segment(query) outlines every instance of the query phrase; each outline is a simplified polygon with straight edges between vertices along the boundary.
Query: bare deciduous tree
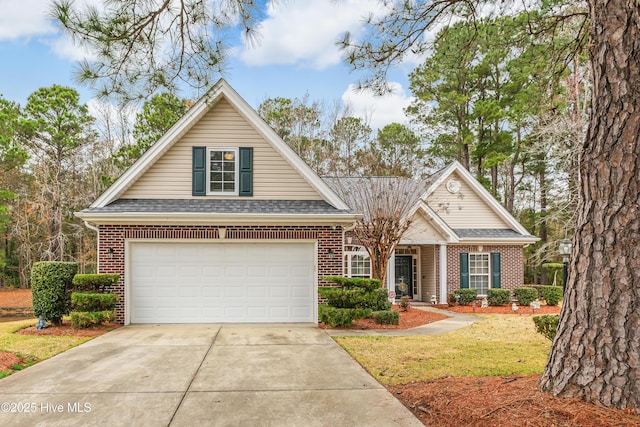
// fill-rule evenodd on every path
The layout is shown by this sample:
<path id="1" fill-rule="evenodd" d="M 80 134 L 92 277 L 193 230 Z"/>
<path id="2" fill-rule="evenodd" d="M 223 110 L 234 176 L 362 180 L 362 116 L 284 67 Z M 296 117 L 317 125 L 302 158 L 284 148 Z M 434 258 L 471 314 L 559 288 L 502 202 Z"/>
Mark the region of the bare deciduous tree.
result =
<path id="1" fill-rule="evenodd" d="M 362 219 L 358 220 L 353 231 L 356 240 L 365 247 L 370 256 L 372 274 L 373 278 L 380 279 L 384 287 L 387 276 L 387 270 L 388 262 L 392 255 L 403 234 L 412 222 L 406 217 L 415 204 L 425 188 L 422 181 L 399 177 L 343 177 L 325 179 L 339 195 L 344 200 L 348 203 L 352 210 L 363 215 Z"/>

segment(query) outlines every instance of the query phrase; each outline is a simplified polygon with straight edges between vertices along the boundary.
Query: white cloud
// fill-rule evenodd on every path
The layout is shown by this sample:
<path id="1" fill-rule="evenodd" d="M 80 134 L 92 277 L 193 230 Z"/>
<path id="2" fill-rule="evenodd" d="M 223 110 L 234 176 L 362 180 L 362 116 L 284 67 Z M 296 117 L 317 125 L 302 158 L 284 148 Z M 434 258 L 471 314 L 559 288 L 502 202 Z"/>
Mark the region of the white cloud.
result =
<path id="1" fill-rule="evenodd" d="M 407 94 L 401 84 L 396 82 L 388 82 L 392 92 L 383 96 L 376 95 L 369 91 L 358 91 L 352 83 L 342 95 L 342 101 L 351 107 L 354 116 L 369 119 L 370 126 L 374 129 L 379 129 L 390 123 L 394 123 L 408 124 L 408 120 L 404 113 L 404 109 L 410 104 L 413 98 Z"/>
<path id="2" fill-rule="evenodd" d="M 49 2 L 41 0 L 0 0 L 0 40 L 13 40 L 21 38 L 26 38 L 39 35 L 55 33 L 56 30 L 48 14 L 51 6 Z"/>
<path id="3" fill-rule="evenodd" d="M 324 0 L 304 0 L 306 1 L 269 3 L 267 9 L 267 18 L 260 24 L 258 42 L 249 47 L 243 47 L 238 55 L 245 64 L 256 66 L 274 64 L 298 64 L 317 69 L 323 69 L 341 62 L 341 54 L 335 43 L 345 31 L 350 31 L 356 38 L 363 29 L 363 19 L 370 13 L 382 13 L 382 7 L 377 0 L 345 0 L 337 2 Z"/>
<path id="4" fill-rule="evenodd" d="M 97 58 L 89 49 L 84 46 L 80 46 L 74 41 L 70 35 L 66 34 L 62 34 L 57 38 L 46 42 L 51 48 L 56 55 L 64 59 L 69 59 L 74 61 L 91 60 Z"/>

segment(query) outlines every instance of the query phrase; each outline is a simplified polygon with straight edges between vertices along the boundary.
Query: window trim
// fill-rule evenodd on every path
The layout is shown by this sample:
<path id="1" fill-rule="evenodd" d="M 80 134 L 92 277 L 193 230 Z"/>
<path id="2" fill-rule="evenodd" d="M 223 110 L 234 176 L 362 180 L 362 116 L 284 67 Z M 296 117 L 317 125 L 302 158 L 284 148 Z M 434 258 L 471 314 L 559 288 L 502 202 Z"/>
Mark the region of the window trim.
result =
<path id="1" fill-rule="evenodd" d="M 344 277 L 371 278 L 371 262 L 369 254 L 363 246 L 350 246 L 348 249 L 346 246 L 343 252 L 343 271 Z M 363 257 L 364 261 L 368 261 L 368 275 L 353 275 L 353 266 L 352 261 L 355 256 Z M 353 248 L 358 248 L 354 251 Z M 367 269 L 365 264 L 365 270 Z"/>
<path id="2" fill-rule="evenodd" d="M 206 187 L 206 195 L 219 196 L 239 196 L 239 147 L 207 147 L 206 152 L 206 179 L 205 183 Z M 229 192 L 221 191 L 217 192 L 211 191 L 211 152 L 224 152 L 226 151 L 230 151 L 234 152 L 234 192 Z"/>
<path id="3" fill-rule="evenodd" d="M 478 296 L 487 296 L 488 290 L 493 289 L 491 265 L 491 258 L 489 253 L 483 252 L 468 252 L 468 263 L 469 289 L 477 289 L 472 286 L 472 277 L 476 276 L 482 276 L 487 277 L 487 293 L 482 293 L 478 289 Z M 478 274 L 471 272 L 471 255 L 477 256 L 478 255 L 486 257 L 487 269 L 487 273 Z"/>

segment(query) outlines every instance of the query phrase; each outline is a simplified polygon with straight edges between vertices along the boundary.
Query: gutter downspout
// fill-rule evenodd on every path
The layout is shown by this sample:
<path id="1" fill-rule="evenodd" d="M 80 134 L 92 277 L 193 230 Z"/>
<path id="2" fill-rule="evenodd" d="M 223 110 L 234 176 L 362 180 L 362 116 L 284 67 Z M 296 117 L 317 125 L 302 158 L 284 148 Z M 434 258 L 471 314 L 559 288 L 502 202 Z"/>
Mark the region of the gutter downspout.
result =
<path id="1" fill-rule="evenodd" d="M 84 225 L 88 228 L 96 232 L 97 233 L 99 233 L 99 228 L 94 225 L 88 221 L 86 220 L 84 220 Z"/>
<path id="2" fill-rule="evenodd" d="M 96 272 L 100 272 L 100 249 L 99 228 L 93 224 L 86 220 L 84 220 L 84 225 L 88 228 L 96 232 L 97 236 L 97 251 L 96 268 Z"/>

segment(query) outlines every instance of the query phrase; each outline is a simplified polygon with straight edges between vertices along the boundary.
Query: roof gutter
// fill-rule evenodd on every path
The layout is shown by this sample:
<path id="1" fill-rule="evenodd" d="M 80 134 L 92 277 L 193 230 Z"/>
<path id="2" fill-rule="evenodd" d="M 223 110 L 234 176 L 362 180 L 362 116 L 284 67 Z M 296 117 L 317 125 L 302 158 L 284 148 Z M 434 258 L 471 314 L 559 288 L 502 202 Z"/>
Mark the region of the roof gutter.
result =
<path id="1" fill-rule="evenodd" d="M 307 214 L 303 215 L 295 214 L 232 214 L 226 213 L 222 214 L 208 213 L 175 213 L 171 214 L 165 213 L 107 213 L 93 214 L 89 212 L 75 212 L 76 216 L 84 220 L 86 225 L 89 221 L 94 225 L 106 224 L 137 225 L 149 224 L 154 225 L 228 225 L 232 224 L 237 225 L 279 224 L 330 225 L 344 225 L 351 226 L 362 216 L 358 214 Z"/>
<path id="2" fill-rule="evenodd" d="M 96 232 L 97 233 L 99 233 L 99 229 L 97 226 L 86 220 L 84 220 L 84 225 L 88 228 Z"/>

